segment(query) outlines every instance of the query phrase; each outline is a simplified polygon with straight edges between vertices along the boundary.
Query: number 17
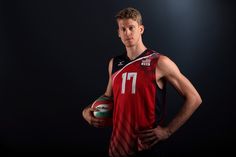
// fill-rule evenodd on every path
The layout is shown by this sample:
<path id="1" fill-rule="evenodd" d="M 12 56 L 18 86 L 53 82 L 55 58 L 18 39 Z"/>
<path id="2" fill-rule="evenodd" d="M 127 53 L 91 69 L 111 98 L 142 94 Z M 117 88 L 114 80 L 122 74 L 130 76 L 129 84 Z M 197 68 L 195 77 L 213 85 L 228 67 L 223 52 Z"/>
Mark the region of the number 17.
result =
<path id="1" fill-rule="evenodd" d="M 130 80 L 131 78 L 132 77 L 133 77 L 132 82 L 132 92 L 130 93 L 135 94 L 136 90 L 136 84 L 137 76 L 137 72 L 132 72 L 126 73 L 128 72 L 122 74 L 122 89 L 121 93 L 124 94 L 125 92 L 126 80 Z M 128 73 L 128 77 L 127 75 Z"/>

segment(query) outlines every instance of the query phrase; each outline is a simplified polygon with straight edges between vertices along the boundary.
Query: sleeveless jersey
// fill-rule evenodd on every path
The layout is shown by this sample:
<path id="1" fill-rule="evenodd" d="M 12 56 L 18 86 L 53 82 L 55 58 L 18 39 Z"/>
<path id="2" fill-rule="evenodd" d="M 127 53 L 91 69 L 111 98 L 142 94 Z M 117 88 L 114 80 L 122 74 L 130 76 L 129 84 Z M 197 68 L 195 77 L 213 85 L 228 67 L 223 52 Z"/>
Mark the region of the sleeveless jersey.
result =
<path id="1" fill-rule="evenodd" d="M 164 115 L 165 93 L 165 85 L 163 89 L 161 89 L 157 86 L 155 76 L 156 71 L 155 71 L 160 54 L 151 50 L 146 50 L 141 54 L 134 60 L 130 60 L 125 54 L 113 58 L 112 79 L 112 87 L 114 100 L 113 121 L 113 129 L 110 142 L 109 149 L 109 154 L 111 157 L 116 156 L 127 156 L 135 154 L 138 151 L 145 149 L 145 145 L 141 144 L 141 143 L 138 137 L 138 132 L 144 130 L 153 128 L 160 124 L 163 119 Z"/>

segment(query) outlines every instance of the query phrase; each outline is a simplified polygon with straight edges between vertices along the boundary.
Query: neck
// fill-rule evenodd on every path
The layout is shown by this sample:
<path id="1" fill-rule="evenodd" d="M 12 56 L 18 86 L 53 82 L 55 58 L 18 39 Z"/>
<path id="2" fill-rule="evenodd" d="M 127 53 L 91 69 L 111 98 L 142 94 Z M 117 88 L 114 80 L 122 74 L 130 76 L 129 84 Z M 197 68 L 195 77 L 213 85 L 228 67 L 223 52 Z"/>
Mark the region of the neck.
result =
<path id="1" fill-rule="evenodd" d="M 135 59 L 137 57 L 143 52 L 147 49 L 143 43 L 141 44 L 140 44 L 130 47 L 126 47 L 127 55 L 131 60 Z"/>

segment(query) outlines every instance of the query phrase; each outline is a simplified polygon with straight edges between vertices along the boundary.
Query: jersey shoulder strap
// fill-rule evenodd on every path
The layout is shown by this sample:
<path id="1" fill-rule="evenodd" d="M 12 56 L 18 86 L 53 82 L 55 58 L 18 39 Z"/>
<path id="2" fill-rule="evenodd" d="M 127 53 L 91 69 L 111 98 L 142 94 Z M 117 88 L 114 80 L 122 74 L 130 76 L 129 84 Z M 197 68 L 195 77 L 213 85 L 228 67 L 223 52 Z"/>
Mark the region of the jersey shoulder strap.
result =
<path id="1" fill-rule="evenodd" d="M 125 53 L 114 57 L 113 59 L 112 74 L 113 74 L 117 71 L 124 67 L 129 61 L 127 58 Z"/>

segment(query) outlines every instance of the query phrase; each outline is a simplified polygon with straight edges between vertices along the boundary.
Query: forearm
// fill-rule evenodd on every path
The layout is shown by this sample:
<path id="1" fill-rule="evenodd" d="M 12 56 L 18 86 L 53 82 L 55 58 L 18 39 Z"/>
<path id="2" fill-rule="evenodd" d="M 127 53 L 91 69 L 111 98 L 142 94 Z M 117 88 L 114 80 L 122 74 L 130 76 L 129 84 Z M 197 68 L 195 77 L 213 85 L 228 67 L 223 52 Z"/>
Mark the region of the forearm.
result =
<path id="1" fill-rule="evenodd" d="M 201 104 L 201 100 L 200 99 L 195 97 L 190 97 L 192 98 L 186 98 L 184 103 L 181 109 L 180 110 L 172 120 L 167 126 L 166 128 L 169 135 L 169 136 L 171 135 L 179 129 L 191 116 L 194 112 L 199 106 Z"/>

